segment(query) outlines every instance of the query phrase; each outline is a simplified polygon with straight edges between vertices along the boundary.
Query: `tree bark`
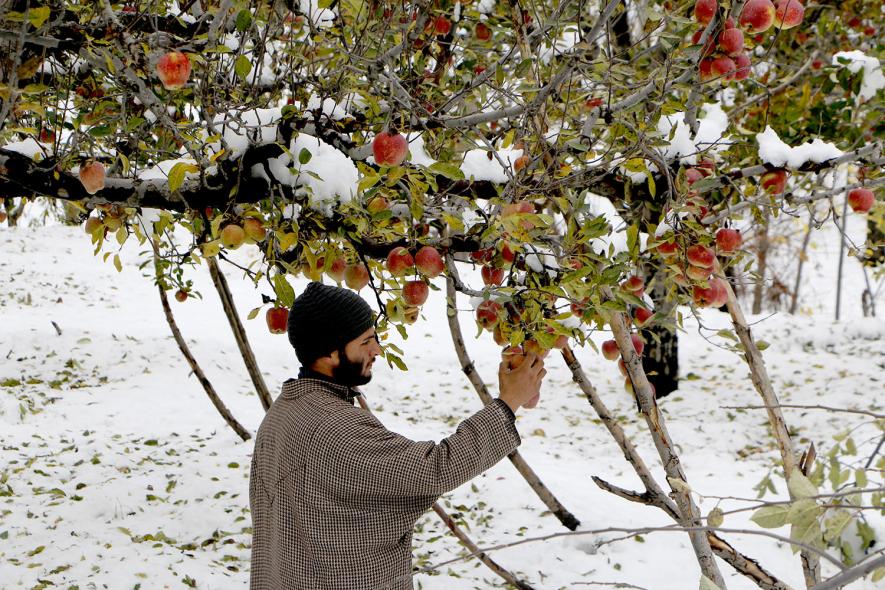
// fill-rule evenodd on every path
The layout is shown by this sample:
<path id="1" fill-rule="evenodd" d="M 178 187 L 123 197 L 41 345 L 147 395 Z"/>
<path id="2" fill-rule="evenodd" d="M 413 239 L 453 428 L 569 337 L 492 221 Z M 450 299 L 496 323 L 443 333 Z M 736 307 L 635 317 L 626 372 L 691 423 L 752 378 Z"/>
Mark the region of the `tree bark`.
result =
<path id="1" fill-rule="evenodd" d="M 811 232 L 813 227 L 812 222 L 813 213 L 809 215 L 809 222 L 803 240 L 802 246 L 799 253 L 796 277 L 793 291 L 791 295 L 791 300 L 789 312 L 793 316 L 796 312 L 798 301 L 798 295 L 800 290 L 802 274 L 804 263 L 807 257 L 807 251 L 810 240 Z"/>
<path id="2" fill-rule="evenodd" d="M 204 373 L 191 352 L 176 323 L 164 289 L 159 280 L 157 286 L 166 321 L 182 353 L 213 405 L 225 421 L 243 441 L 249 440 L 251 435 L 235 418 L 230 411 L 221 400 L 211 383 Z M 156 245 L 154 259 L 157 265 Z"/>
<path id="3" fill-rule="evenodd" d="M 730 285 L 726 282 L 728 294 L 727 306 L 736 332 L 744 351 L 744 357 L 750 369 L 752 382 L 761 396 L 766 407 L 771 428 L 779 447 L 787 482 L 798 467 L 795 450 L 783 415 L 766 369 L 764 361 L 752 335 L 741 308 L 735 297 Z M 809 589 L 820 582 L 820 560 L 818 556 L 806 550 L 801 550 L 801 557 L 806 585 Z"/>
<path id="4" fill-rule="evenodd" d="M 264 410 L 268 410 L 273 401 L 260 371 L 255 357 L 250 345 L 245 331 L 235 307 L 229 286 L 214 257 L 206 258 L 211 277 L 220 297 L 223 307 L 246 367 Z"/>
<path id="5" fill-rule="evenodd" d="M 648 380 L 643 370 L 640 356 L 635 353 L 624 313 L 610 313 L 609 319 L 612 330 L 628 372 L 637 399 L 656 447 L 680 512 L 687 526 L 696 527 L 703 527 L 699 509 L 692 499 L 686 476 L 675 448 L 667 430 L 663 416 L 659 411 Z M 722 590 L 726 589 L 725 581 L 716 563 L 712 549 L 705 533 L 699 530 L 691 530 L 689 536 L 702 572 Z M 604 298 L 612 299 L 611 288 L 603 287 Z"/>
<path id="6" fill-rule="evenodd" d="M 768 233 L 770 221 L 770 212 L 768 208 L 764 208 L 764 221 L 757 226 L 756 246 L 757 250 L 757 272 L 758 276 L 757 281 L 754 287 L 752 307 L 752 313 L 755 315 L 761 313 L 765 292 L 765 275 L 767 268 L 767 258 L 769 246 Z"/>

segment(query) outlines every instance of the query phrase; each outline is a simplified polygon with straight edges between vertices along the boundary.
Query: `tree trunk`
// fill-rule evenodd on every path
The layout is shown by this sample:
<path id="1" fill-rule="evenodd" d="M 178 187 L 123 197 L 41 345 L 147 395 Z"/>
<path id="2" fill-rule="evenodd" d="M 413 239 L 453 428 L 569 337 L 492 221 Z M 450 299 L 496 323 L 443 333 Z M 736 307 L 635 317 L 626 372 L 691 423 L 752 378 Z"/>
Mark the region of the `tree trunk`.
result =
<path id="1" fill-rule="evenodd" d="M 767 258 L 769 246 L 768 233 L 770 218 L 770 213 L 768 208 L 764 208 L 764 220 L 758 227 L 758 233 L 756 237 L 757 259 L 757 271 L 758 277 L 754 288 L 752 308 L 752 313 L 757 314 L 761 313 L 765 292 L 765 275 L 767 267 Z"/>
<path id="2" fill-rule="evenodd" d="M 799 253 L 799 258 L 795 283 L 793 291 L 791 295 L 791 300 L 789 312 L 793 316 L 796 312 L 798 301 L 798 296 L 801 284 L 801 280 L 804 263 L 807 257 L 807 251 L 813 226 L 812 224 L 813 212 L 809 217 L 809 222 L 803 240 L 802 247 Z"/>

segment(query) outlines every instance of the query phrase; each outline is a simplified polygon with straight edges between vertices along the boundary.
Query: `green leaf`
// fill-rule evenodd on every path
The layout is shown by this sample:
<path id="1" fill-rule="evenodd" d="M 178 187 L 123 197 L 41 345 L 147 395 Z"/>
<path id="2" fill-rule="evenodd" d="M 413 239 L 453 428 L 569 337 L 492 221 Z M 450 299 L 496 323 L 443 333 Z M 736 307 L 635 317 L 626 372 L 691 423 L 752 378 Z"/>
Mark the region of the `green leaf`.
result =
<path id="1" fill-rule="evenodd" d="M 122 272 L 122 264 L 119 255 L 115 254 L 113 260 L 114 267 L 115 267 L 118 272 Z"/>
<path id="2" fill-rule="evenodd" d="M 629 250 L 631 254 L 637 253 L 639 240 L 638 241 L 639 233 L 639 229 L 637 224 L 631 224 L 627 229 L 627 245 Z"/>
<path id="3" fill-rule="evenodd" d="M 244 9 L 239 11 L 236 17 L 236 27 L 237 31 L 241 33 L 246 31 L 250 26 L 252 22 L 252 16 L 249 10 Z"/>
<path id="4" fill-rule="evenodd" d="M 178 191 L 183 184 L 187 173 L 195 173 L 199 171 L 199 167 L 194 164 L 183 162 L 178 162 L 171 169 L 168 176 L 168 184 L 171 192 Z"/>
<path id="5" fill-rule="evenodd" d="M 237 76 L 241 79 L 245 81 L 252 69 L 252 65 L 248 58 L 244 55 L 240 55 L 236 60 L 234 69 Z"/>
<path id="6" fill-rule="evenodd" d="M 28 12 L 28 19 L 32 26 L 39 28 L 44 24 L 51 14 L 49 5 L 37 8 L 31 8 Z"/>
<path id="7" fill-rule="evenodd" d="M 792 525 L 790 535 L 791 540 L 810 545 L 819 546 L 822 534 L 820 524 L 816 519 L 806 524 Z M 791 545 L 792 552 L 796 553 L 800 551 L 799 547 Z"/>
<path id="8" fill-rule="evenodd" d="M 460 180 L 464 179 L 464 175 L 460 168 L 452 164 L 441 162 L 437 162 L 428 167 L 431 171 L 453 180 Z"/>
<path id="9" fill-rule="evenodd" d="M 855 469 L 855 481 L 857 486 L 861 488 L 865 488 L 868 484 L 868 480 L 865 469 Z"/>
<path id="10" fill-rule="evenodd" d="M 262 307 L 255 307 L 257 308 L 252 309 L 247 316 L 247 319 L 250 320 L 254 319 L 258 314 L 261 308 Z"/>
<path id="11" fill-rule="evenodd" d="M 875 582 L 885 579 L 885 567 L 877 568 L 873 573 L 870 581 Z"/>
<path id="12" fill-rule="evenodd" d="M 769 343 L 764 340 L 760 340 L 756 342 L 756 346 L 759 351 L 763 351 L 767 349 L 770 346 Z"/>
<path id="13" fill-rule="evenodd" d="M 707 517 L 707 522 L 708 526 L 719 527 L 723 524 L 724 520 L 724 515 L 722 510 L 718 507 L 711 510 Z"/>
<path id="14" fill-rule="evenodd" d="M 307 164 L 312 158 L 312 153 L 306 148 L 302 148 L 299 153 L 298 158 L 300 164 L 303 165 Z"/>
<path id="15" fill-rule="evenodd" d="M 752 521 L 763 528 L 778 528 L 785 525 L 789 508 L 788 506 L 779 505 L 777 506 L 764 506 L 754 512 L 750 519 Z"/>
<path id="16" fill-rule="evenodd" d="M 797 470 L 795 470 L 791 475 L 788 481 L 788 487 L 793 498 L 808 498 L 818 495 L 818 490 L 802 473 Z"/>
<path id="17" fill-rule="evenodd" d="M 795 525 L 802 526 L 806 526 L 811 522 L 817 520 L 823 509 L 812 499 L 806 498 L 795 501 L 791 504 L 786 518 L 786 522 Z"/>
<path id="18" fill-rule="evenodd" d="M 848 510 L 840 509 L 836 509 L 824 521 L 824 538 L 829 541 L 834 541 L 839 538 L 844 530 L 852 520 L 852 514 Z"/>
<path id="19" fill-rule="evenodd" d="M 274 289 L 278 300 L 281 305 L 288 308 L 293 304 L 295 296 L 294 290 L 287 280 L 285 274 L 281 273 L 274 276 L 273 279 Z"/>

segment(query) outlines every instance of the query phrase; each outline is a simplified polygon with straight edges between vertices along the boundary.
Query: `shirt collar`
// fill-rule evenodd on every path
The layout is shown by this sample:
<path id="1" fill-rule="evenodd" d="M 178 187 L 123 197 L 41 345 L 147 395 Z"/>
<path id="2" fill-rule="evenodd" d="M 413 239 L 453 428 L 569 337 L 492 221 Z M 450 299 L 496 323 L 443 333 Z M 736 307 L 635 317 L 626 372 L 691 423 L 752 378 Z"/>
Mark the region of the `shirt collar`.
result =
<path id="1" fill-rule="evenodd" d="M 352 403 L 355 397 L 362 395 L 359 390 L 335 382 L 328 376 L 303 366 L 299 369 L 298 379 L 311 379 L 321 381 L 328 386 L 328 389 L 337 396 Z"/>

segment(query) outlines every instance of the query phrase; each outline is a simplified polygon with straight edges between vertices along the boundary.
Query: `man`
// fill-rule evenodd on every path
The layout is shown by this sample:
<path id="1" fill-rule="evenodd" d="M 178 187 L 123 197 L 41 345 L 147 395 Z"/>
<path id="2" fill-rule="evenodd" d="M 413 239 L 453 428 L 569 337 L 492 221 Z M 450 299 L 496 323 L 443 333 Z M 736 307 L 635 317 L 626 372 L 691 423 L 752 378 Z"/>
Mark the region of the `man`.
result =
<path id="1" fill-rule="evenodd" d="M 530 354 L 517 370 L 499 367 L 500 398 L 460 423 L 455 433 L 439 443 L 413 441 L 386 429 L 372 414 L 354 405 L 355 387 L 370 382 L 372 362 L 381 351 L 375 334 L 373 314 L 368 304 L 353 291 L 313 282 L 295 301 L 289 315 L 288 334 L 302 367 L 298 379 L 286 381 L 258 430 L 251 467 L 250 502 L 253 524 L 250 590 L 373 590 L 377 588 L 411 590 L 411 542 L 414 523 L 443 494 L 479 475 L 518 447 L 521 441 L 514 424 L 514 412 L 537 394 L 545 372 L 542 359 Z"/>

